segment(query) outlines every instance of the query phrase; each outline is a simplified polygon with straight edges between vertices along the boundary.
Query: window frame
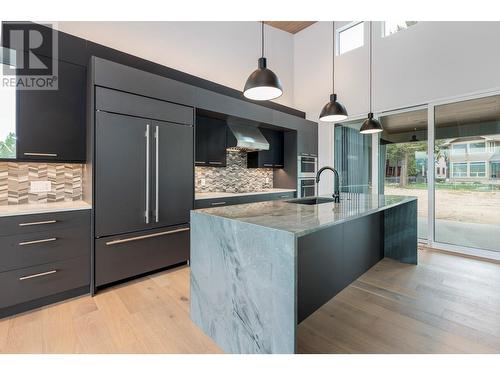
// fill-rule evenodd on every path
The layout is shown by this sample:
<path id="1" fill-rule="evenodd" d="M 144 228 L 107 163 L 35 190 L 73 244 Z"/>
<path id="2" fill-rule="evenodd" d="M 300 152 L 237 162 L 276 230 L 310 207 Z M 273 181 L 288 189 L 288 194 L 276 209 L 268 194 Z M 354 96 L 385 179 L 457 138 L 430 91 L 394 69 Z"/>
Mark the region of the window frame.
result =
<path id="1" fill-rule="evenodd" d="M 468 169 L 469 171 L 468 163 L 466 162 L 454 162 L 450 163 L 452 168 L 451 169 L 451 177 L 454 178 L 467 178 L 468 176 Z M 466 170 L 464 171 L 466 172 L 460 172 L 459 171 L 460 175 L 456 175 L 455 168 L 456 165 L 464 165 Z M 466 173 L 463 175 L 461 174 Z"/>
<path id="2" fill-rule="evenodd" d="M 484 178 L 486 178 L 487 170 L 486 162 L 484 161 L 472 161 L 474 162 L 469 162 L 469 177 Z M 477 164 L 482 164 L 484 168 L 484 171 L 482 172 L 472 172 L 472 165 L 474 164 L 479 165 Z"/>
<path id="3" fill-rule="evenodd" d="M 476 142 L 471 142 L 467 144 L 468 153 L 471 154 L 475 154 L 486 153 L 487 146 L 485 141 L 478 141 Z M 481 151 L 477 151 L 479 150 L 470 146 L 473 144 L 482 144 L 482 146 L 483 146 Z"/>
<path id="4" fill-rule="evenodd" d="M 354 21 L 347 23 L 347 24 L 335 29 L 335 54 L 336 56 L 340 56 L 365 46 L 365 30 L 364 25 L 365 21 Z M 342 53 L 340 51 L 341 49 L 340 44 L 341 46 L 340 39 L 340 34 L 345 31 L 354 27 L 358 26 L 359 24 L 363 24 L 363 44 L 360 46 L 349 50 Z"/>
<path id="5" fill-rule="evenodd" d="M 386 23 L 389 21 L 381 21 L 381 37 L 384 38 L 394 35 L 402 31 L 404 31 L 418 24 L 419 22 L 420 21 L 415 21 L 416 23 L 406 27 L 406 28 L 403 29 L 389 34 L 386 34 Z"/>

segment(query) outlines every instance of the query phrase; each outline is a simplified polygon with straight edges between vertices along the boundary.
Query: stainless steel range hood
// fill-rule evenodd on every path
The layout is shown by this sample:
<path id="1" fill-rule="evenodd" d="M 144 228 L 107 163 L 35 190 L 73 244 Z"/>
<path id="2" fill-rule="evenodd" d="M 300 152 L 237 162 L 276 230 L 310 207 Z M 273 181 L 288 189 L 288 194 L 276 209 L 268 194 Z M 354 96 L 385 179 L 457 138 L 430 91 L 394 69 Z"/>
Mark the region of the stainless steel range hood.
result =
<path id="1" fill-rule="evenodd" d="M 257 127 L 253 122 L 237 118 L 233 118 L 229 117 L 227 120 L 228 127 L 227 148 L 228 150 L 245 151 L 256 151 L 269 150 L 269 143 Z"/>

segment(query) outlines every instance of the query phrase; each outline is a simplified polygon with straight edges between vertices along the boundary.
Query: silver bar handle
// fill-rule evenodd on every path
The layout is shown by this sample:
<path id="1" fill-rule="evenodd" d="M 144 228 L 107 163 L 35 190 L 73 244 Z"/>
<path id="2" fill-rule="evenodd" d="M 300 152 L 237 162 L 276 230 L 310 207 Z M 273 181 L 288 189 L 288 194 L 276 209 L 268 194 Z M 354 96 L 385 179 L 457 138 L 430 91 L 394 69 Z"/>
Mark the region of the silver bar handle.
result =
<path id="1" fill-rule="evenodd" d="M 155 152 L 156 160 L 155 171 L 156 176 L 155 183 L 155 219 L 157 224 L 159 221 L 159 126 L 156 126 L 155 137 L 155 148 L 156 146 Z"/>
<path id="2" fill-rule="evenodd" d="M 50 238 L 38 240 L 29 241 L 21 242 L 18 243 L 19 246 L 23 246 L 35 244 L 48 242 L 52 242 L 57 240 L 57 238 L 55 237 L 51 237 L 53 238 Z"/>
<path id="3" fill-rule="evenodd" d="M 56 157 L 59 155 L 55 153 L 40 153 L 28 152 L 24 152 L 24 155 L 27 156 L 39 156 L 44 157 L 42 156 L 51 157 Z"/>
<path id="4" fill-rule="evenodd" d="M 301 163 L 312 164 L 316 164 L 316 162 L 314 161 L 301 161 Z"/>
<path id="5" fill-rule="evenodd" d="M 223 163 L 219 161 L 209 161 L 209 164 L 216 165 L 222 165 Z"/>
<path id="6" fill-rule="evenodd" d="M 113 240 L 105 243 L 107 246 L 124 243 L 140 240 L 157 237 L 172 234 L 181 232 L 188 231 L 191 229 L 189 228 L 182 228 L 178 229 L 162 232 L 145 235 L 123 239 Z"/>
<path id="7" fill-rule="evenodd" d="M 17 224 L 21 227 L 26 226 L 41 225 L 48 224 L 52 224 L 57 222 L 57 220 L 49 220 L 45 221 L 33 222 L 21 223 Z"/>
<path id="8" fill-rule="evenodd" d="M 212 202 L 211 204 L 212 206 L 223 205 L 227 203 L 224 201 L 220 201 L 222 202 Z"/>
<path id="9" fill-rule="evenodd" d="M 150 173 L 149 168 L 150 170 L 150 124 L 146 124 L 146 130 L 145 134 L 146 140 L 146 183 L 145 206 L 145 221 L 147 225 L 149 222 L 150 200 L 149 188 Z"/>
<path id="10" fill-rule="evenodd" d="M 20 281 L 26 280 L 39 277 L 53 274 L 57 272 L 57 270 L 51 270 L 46 272 L 35 274 L 22 277 L 19 278 Z"/>
<path id="11" fill-rule="evenodd" d="M 270 164 L 264 163 L 263 165 L 267 167 L 272 167 L 273 165 L 274 164 Z"/>

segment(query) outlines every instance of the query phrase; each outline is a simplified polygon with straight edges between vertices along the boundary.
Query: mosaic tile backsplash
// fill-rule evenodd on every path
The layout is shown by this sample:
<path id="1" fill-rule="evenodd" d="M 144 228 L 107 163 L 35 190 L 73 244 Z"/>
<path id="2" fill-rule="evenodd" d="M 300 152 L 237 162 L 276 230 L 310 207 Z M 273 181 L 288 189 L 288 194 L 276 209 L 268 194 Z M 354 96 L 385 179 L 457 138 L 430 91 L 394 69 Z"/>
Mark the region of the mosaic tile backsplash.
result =
<path id="1" fill-rule="evenodd" d="M 82 200 L 82 185 L 83 165 L 79 164 L 33 163 L 0 162 L 0 205 L 11 205 L 35 203 L 43 203 Z M 30 184 L 33 181 L 51 181 L 51 192 L 30 192 Z"/>
<path id="2" fill-rule="evenodd" d="M 247 168 L 247 154 L 244 152 L 236 152 L 232 151 L 227 153 L 227 167 L 195 167 L 195 192 L 250 192 L 273 188 L 273 170 L 270 168 Z M 205 178 L 205 185 L 201 187 L 201 179 Z"/>

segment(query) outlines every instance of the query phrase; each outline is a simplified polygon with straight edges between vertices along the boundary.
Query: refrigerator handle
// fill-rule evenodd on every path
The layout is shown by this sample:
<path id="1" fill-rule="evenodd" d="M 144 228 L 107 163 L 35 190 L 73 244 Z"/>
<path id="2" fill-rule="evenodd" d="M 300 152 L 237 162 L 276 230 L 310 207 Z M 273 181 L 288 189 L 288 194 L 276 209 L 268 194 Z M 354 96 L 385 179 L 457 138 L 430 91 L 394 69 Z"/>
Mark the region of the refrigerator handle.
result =
<path id="1" fill-rule="evenodd" d="M 145 206 L 145 221 L 147 225 L 149 222 L 150 200 L 150 191 L 149 193 L 150 188 L 149 183 L 150 185 L 150 124 L 146 124 L 146 130 L 145 134 L 146 142 L 146 183 Z"/>
<path id="2" fill-rule="evenodd" d="M 155 220 L 157 224 L 159 221 L 159 127 L 157 124 L 155 132 Z"/>

